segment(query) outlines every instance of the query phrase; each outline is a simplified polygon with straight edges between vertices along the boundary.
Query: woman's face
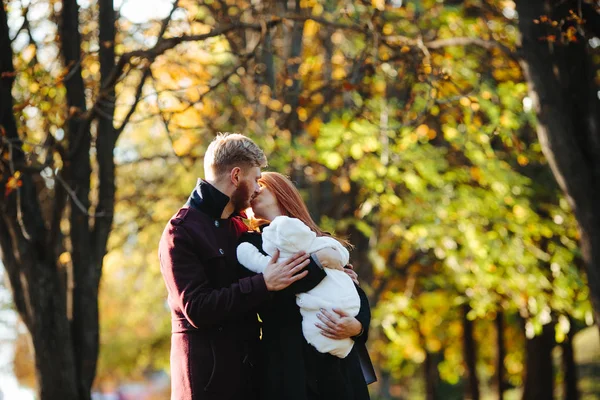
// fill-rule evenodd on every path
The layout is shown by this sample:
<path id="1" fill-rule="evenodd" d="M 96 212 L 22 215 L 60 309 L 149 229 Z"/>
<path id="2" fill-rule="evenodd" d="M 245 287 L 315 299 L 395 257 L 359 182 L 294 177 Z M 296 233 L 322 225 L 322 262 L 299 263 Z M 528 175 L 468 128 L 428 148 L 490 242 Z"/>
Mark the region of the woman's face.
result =
<path id="1" fill-rule="evenodd" d="M 272 219 L 274 215 L 279 215 L 280 211 L 278 203 L 273 193 L 266 187 L 261 185 L 260 191 L 251 201 L 251 206 L 256 218 L 263 219 Z"/>

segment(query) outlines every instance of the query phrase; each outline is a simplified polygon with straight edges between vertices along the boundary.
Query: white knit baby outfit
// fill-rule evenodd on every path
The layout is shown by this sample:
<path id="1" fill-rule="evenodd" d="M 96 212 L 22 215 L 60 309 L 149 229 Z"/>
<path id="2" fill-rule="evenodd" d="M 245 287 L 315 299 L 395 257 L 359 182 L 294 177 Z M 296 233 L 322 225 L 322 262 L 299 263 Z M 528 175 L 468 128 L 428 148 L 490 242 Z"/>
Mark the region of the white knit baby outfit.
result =
<path id="1" fill-rule="evenodd" d="M 305 339 L 321 353 L 329 353 L 343 359 L 350 353 L 354 343 L 350 338 L 339 340 L 328 338 L 322 335 L 320 329 L 316 327 L 314 323 L 320 323 L 317 314 L 321 308 L 328 310 L 335 308 L 342 310 L 352 317 L 358 314 L 360 307 L 360 298 L 352 280 L 345 272 L 335 269 L 325 268 L 326 276 L 317 286 L 307 292 L 296 295 L 296 302 L 300 309 L 302 317 L 302 328 Z M 249 270 L 258 273 L 263 273 L 275 250 L 279 249 L 280 253 L 278 261 L 284 261 L 299 251 L 303 251 L 309 254 L 325 248 L 333 248 L 339 252 L 343 265 L 347 264 L 349 260 L 348 250 L 336 240 L 330 237 L 318 237 L 311 229 L 298 219 L 285 216 L 278 216 L 262 232 L 263 249 L 269 256 L 265 256 L 251 243 L 241 243 L 237 249 L 238 261 Z"/>

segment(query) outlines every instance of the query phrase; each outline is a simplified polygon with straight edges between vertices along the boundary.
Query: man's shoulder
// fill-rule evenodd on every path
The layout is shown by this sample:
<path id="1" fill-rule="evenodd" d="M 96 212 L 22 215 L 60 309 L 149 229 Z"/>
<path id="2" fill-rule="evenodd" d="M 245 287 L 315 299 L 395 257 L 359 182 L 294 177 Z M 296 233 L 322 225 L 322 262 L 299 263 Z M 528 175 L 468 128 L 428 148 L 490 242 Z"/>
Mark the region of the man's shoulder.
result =
<path id="1" fill-rule="evenodd" d="M 209 217 L 202 212 L 189 207 L 181 207 L 171 218 L 168 222 L 165 230 L 165 234 L 174 236 L 183 235 L 188 235 L 195 236 L 202 235 L 205 230 L 206 225 L 211 222 Z"/>
<path id="2" fill-rule="evenodd" d="M 210 223 L 211 221 L 210 217 L 204 213 L 193 208 L 185 206 L 179 209 L 175 215 L 169 220 L 169 225 L 179 226 L 183 226 L 190 227 L 196 224 L 203 224 Z"/>

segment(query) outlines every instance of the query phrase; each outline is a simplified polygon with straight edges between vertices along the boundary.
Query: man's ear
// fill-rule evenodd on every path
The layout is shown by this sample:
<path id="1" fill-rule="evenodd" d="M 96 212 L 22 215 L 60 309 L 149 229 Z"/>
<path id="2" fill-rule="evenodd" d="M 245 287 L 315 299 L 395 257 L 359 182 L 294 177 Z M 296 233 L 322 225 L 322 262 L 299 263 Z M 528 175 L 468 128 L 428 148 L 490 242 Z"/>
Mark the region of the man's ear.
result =
<path id="1" fill-rule="evenodd" d="M 241 168 L 237 167 L 234 167 L 230 172 L 230 179 L 232 184 L 236 187 L 238 187 L 242 177 L 241 176 L 242 173 Z"/>

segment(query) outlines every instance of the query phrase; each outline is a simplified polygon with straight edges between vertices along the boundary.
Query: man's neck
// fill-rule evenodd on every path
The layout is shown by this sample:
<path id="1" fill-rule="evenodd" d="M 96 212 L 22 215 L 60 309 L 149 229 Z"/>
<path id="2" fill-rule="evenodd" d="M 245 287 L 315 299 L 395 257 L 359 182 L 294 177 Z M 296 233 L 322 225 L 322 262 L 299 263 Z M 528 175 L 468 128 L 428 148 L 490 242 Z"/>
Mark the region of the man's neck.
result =
<path id="1" fill-rule="evenodd" d="M 230 198 L 221 215 L 221 219 L 227 219 L 233 214 L 234 210 L 234 206 L 231 201 L 231 197 L 232 193 L 229 193 L 229 188 L 222 183 L 215 180 L 206 179 L 206 181 L 222 193 L 226 195 Z"/>

